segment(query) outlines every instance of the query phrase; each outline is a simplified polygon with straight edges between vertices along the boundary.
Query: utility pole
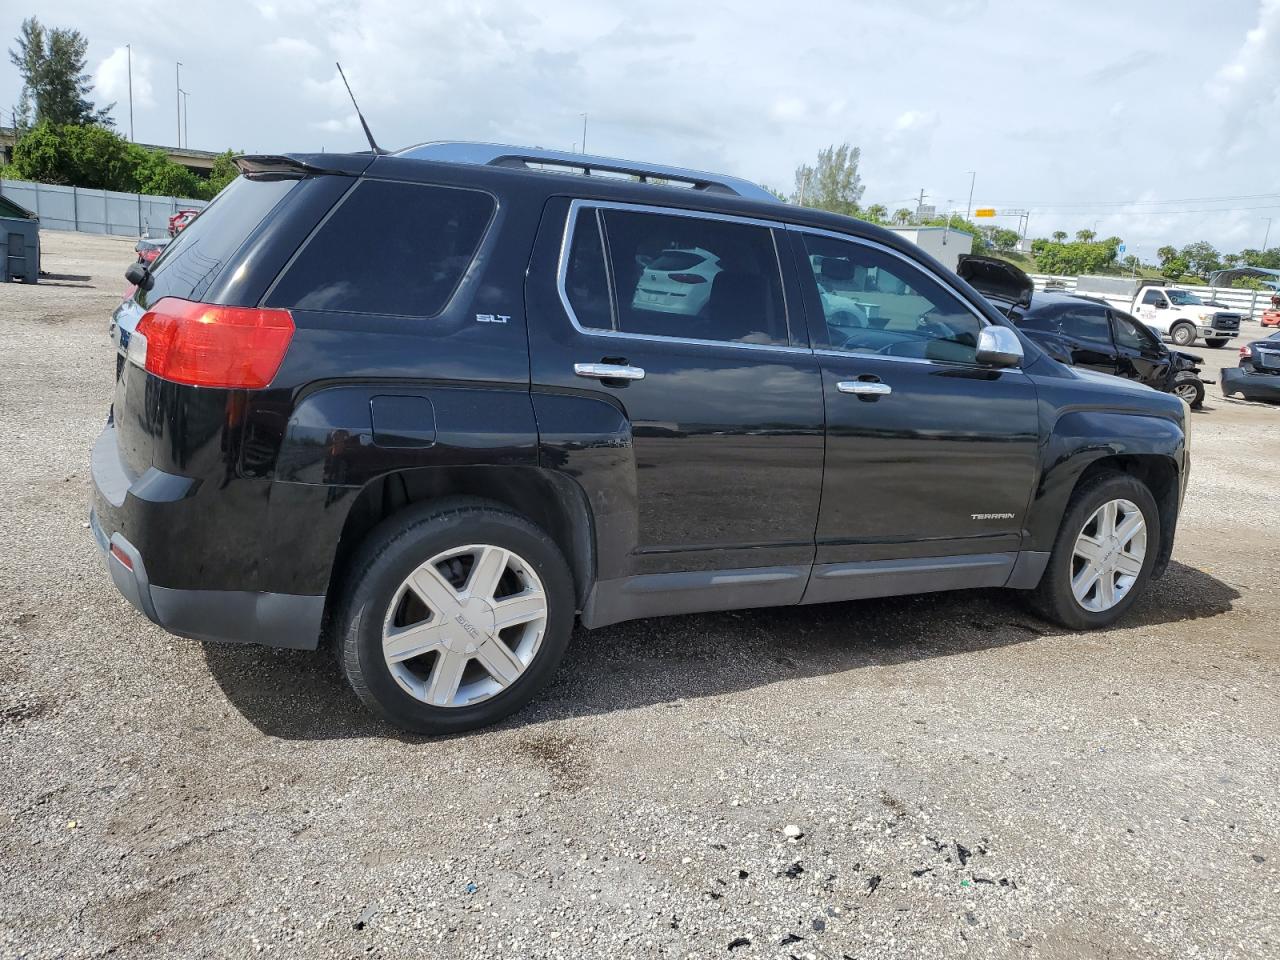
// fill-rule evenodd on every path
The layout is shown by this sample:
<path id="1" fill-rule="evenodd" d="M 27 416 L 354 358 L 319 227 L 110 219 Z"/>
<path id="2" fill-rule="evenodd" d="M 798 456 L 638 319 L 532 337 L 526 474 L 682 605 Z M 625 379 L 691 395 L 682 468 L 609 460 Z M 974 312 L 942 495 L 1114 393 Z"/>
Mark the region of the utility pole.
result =
<path id="1" fill-rule="evenodd" d="M 131 142 L 135 141 L 134 132 L 133 103 L 132 96 L 131 49 L 131 44 L 126 44 L 127 56 L 128 91 L 129 111 L 129 128 L 130 132 L 129 137 Z"/>
<path id="2" fill-rule="evenodd" d="M 918 222 L 922 219 L 922 210 L 926 196 L 923 186 L 920 191 L 915 220 Z"/>
<path id="3" fill-rule="evenodd" d="M 176 97 L 177 119 L 177 129 L 178 147 L 182 147 L 182 109 L 180 79 L 180 72 L 181 62 L 177 60 L 175 68 L 175 83 Z"/>
<path id="4" fill-rule="evenodd" d="M 183 134 L 183 139 L 189 149 L 189 111 L 187 99 L 189 95 L 189 91 L 181 90 L 182 100 Z"/>
<path id="5" fill-rule="evenodd" d="M 967 205 L 966 209 L 965 220 L 968 221 L 971 215 L 973 194 L 976 181 L 976 171 L 970 171 L 971 175 L 971 182 Z"/>
<path id="6" fill-rule="evenodd" d="M 1269 240 L 1269 234 L 1272 222 L 1272 218 L 1265 218 L 1267 226 L 1262 247 L 1262 251 L 1265 252 L 1267 248 L 1267 244 Z"/>
<path id="7" fill-rule="evenodd" d="M 582 153 L 586 154 L 587 130 L 587 119 L 588 115 L 584 111 L 581 115 L 583 121 L 582 146 Z"/>

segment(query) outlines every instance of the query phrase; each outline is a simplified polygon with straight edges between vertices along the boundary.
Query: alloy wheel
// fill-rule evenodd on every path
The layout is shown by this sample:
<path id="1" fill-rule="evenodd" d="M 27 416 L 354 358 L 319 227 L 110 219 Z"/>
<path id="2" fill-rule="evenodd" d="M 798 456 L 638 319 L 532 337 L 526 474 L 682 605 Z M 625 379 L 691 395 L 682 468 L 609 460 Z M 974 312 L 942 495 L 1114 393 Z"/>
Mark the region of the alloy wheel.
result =
<path id="1" fill-rule="evenodd" d="M 520 678 L 536 657 L 547 626 L 548 604 L 542 582 L 530 564 L 514 552 L 494 545 L 474 544 L 443 551 L 415 569 L 398 588 L 383 620 L 382 649 L 387 668 L 399 686 L 410 696 L 435 708 L 466 707 L 500 693 Z"/>
<path id="2" fill-rule="evenodd" d="M 1199 391 L 1195 383 L 1181 383 L 1174 387 L 1173 393 L 1181 399 L 1190 404 L 1194 403 L 1197 400 Z"/>
<path id="3" fill-rule="evenodd" d="M 1090 517 L 1081 530 L 1074 545 L 1071 568 L 1071 588 L 1076 601 L 1087 611 L 1098 613 L 1111 609 L 1127 595 L 1141 573 L 1147 550 L 1147 531 L 1144 517 L 1135 503 L 1125 499 L 1115 499 L 1102 504 Z"/>

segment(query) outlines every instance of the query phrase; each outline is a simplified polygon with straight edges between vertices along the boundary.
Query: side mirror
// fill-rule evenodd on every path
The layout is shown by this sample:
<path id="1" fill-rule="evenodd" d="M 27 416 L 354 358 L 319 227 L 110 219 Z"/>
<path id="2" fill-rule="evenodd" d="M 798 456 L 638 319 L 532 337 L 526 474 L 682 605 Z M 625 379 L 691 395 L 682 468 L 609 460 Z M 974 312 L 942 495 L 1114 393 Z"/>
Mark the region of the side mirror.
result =
<path id="1" fill-rule="evenodd" d="M 143 290 L 150 290 L 154 282 L 146 264 L 135 260 L 125 271 L 125 277 L 127 281 Z"/>
<path id="2" fill-rule="evenodd" d="M 1024 353 L 1021 342 L 1013 330 L 1005 327 L 990 325 L 982 328 L 979 332 L 976 351 L 976 362 L 998 367 L 1013 367 L 1020 366 L 1024 358 Z"/>

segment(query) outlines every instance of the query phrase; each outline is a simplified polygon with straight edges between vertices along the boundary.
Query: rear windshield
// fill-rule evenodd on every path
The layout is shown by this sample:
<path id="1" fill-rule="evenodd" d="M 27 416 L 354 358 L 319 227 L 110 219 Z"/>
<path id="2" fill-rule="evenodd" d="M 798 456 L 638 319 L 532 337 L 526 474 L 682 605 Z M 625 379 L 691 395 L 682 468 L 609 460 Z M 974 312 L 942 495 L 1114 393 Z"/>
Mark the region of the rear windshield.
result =
<path id="1" fill-rule="evenodd" d="M 431 317 L 443 311 L 476 254 L 496 207 L 493 196 L 476 190 L 366 179 L 357 185 L 308 242 L 268 296 L 266 305 L 295 309 Z"/>
<path id="2" fill-rule="evenodd" d="M 145 308 L 168 296 L 197 301 L 243 243 L 272 210 L 301 181 L 294 179 L 251 181 L 242 177 L 235 180 L 172 241 L 150 269 L 154 282 L 150 290 L 139 293 L 139 300 Z"/>
<path id="3" fill-rule="evenodd" d="M 703 262 L 705 258 L 698 254 L 685 251 L 673 250 L 664 251 L 648 265 L 652 270 L 665 271 L 686 270 Z"/>

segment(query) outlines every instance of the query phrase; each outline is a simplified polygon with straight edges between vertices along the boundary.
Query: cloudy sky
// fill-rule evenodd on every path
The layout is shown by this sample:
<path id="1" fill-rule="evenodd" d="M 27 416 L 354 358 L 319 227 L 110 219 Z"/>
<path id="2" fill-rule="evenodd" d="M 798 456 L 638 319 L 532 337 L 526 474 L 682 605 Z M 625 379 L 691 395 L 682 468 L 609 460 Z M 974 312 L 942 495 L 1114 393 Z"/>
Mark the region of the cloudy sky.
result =
<path id="1" fill-rule="evenodd" d="M 75 27 L 86 34 L 101 101 L 118 100 L 117 123 L 128 132 L 124 44 L 133 44 L 134 128 L 138 141 L 173 144 L 176 134 L 174 61 L 181 60 L 192 147 L 257 151 L 360 149 L 364 143 L 332 64 L 341 59 L 379 142 L 390 148 L 433 139 L 480 139 L 568 149 L 582 138 L 582 113 L 588 114 L 588 151 L 729 172 L 791 191 L 795 166 L 829 143 L 847 141 L 862 148 L 866 201 L 906 207 L 922 188 L 939 209 L 966 207 L 971 171 L 978 171 L 974 205 L 1031 210 L 1031 235 L 1084 228 L 1121 236 L 1146 259 L 1158 245 L 1208 239 L 1224 250 L 1261 245 L 1270 215 L 1277 218 L 1272 242 L 1280 242 L 1280 0 L 1144 0 L 1058 3 L 994 0 L 810 0 L 806 3 L 575 0 L 438 2 L 407 0 L 228 0 L 144 5 L 125 17 L 118 5 L 61 0 L 13 1 L 0 13 L 0 33 L 12 38 L 26 13 L 36 12 L 47 25 Z M 0 104 L 16 100 L 19 81 L 7 60 L 0 70 Z"/>

